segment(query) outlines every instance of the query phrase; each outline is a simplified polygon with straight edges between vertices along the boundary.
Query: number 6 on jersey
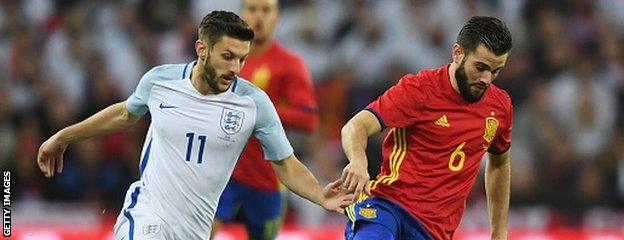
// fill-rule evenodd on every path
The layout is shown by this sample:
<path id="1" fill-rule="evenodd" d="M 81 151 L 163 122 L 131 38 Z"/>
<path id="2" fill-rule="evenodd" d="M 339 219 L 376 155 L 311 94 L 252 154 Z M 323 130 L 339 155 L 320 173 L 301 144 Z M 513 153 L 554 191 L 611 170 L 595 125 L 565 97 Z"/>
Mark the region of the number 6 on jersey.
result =
<path id="1" fill-rule="evenodd" d="M 456 172 L 462 169 L 463 168 L 466 157 L 465 153 L 462 150 L 466 143 L 467 142 L 462 142 L 452 153 L 449 160 L 448 166 L 451 171 L 455 171 Z M 459 156 L 459 160 L 455 165 L 455 158 Z"/>

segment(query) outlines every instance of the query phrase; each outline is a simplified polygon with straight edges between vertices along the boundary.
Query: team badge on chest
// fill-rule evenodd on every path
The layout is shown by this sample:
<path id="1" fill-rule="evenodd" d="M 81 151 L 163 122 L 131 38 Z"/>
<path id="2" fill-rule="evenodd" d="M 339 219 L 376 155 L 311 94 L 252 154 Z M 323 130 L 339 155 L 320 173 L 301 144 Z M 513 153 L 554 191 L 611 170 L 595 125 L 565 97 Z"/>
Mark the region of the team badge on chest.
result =
<path id="1" fill-rule="evenodd" d="M 240 131 L 242 127 L 244 118 L 244 112 L 227 108 L 223 108 L 221 118 L 220 124 L 221 128 L 226 134 L 230 135 L 236 133 Z"/>
<path id="2" fill-rule="evenodd" d="M 493 140 L 496 134 L 497 128 L 498 130 L 499 123 L 497 119 L 493 117 L 487 117 L 485 120 L 485 129 L 483 137 L 486 142 L 491 143 Z"/>

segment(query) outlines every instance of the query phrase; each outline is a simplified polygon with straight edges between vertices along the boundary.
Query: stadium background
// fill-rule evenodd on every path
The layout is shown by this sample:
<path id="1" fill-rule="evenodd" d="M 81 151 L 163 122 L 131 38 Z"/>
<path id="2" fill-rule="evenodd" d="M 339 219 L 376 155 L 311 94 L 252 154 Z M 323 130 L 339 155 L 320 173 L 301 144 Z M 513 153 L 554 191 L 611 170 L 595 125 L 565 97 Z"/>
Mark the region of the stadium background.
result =
<path id="1" fill-rule="evenodd" d="M 337 178 L 346 160 L 341 151 L 339 136 L 341 126 L 356 112 L 407 73 L 449 62 L 450 48 L 462 23 L 472 14 L 495 15 L 506 21 L 514 36 L 514 48 L 506 67 L 495 83 L 510 92 L 515 109 L 512 157 L 513 180 L 510 216 L 511 239 L 624 239 L 624 0 L 467 0 L 370 0 L 281 0 L 281 21 L 276 30 L 276 38 L 304 58 L 313 78 L 320 109 L 320 129 L 309 138 L 290 133 L 307 165 L 324 181 Z M 38 146 L 54 132 L 130 95 L 143 72 L 158 64 L 188 62 L 194 59 L 193 43 L 196 38 L 196 25 L 210 10 L 223 9 L 239 12 L 239 1 L 171 0 L 87 1 L 65 0 L 0 0 L 0 166 L 12 171 L 12 239 L 108 239 L 128 185 L 138 178 L 138 163 L 142 142 L 149 122 L 147 118 L 127 131 L 71 146 L 66 154 L 63 175 L 45 180 L 35 163 Z M 327 213 L 292 196 L 284 229 L 278 239 L 340 239 L 345 217 Z M 482 177 L 474 187 L 457 239 L 488 239 L 488 223 Z M 216 239 L 245 239 L 243 229 L 238 225 L 229 225 Z M 369 143 L 371 166 L 380 161 L 379 145 L 383 135 L 378 133 Z"/>

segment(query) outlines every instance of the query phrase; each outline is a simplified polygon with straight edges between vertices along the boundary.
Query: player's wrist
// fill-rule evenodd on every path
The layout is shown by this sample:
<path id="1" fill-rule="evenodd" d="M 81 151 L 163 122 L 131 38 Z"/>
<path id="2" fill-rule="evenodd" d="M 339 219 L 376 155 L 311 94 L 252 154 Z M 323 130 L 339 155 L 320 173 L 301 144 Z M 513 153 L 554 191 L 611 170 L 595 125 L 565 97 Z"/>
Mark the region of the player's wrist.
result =
<path id="1" fill-rule="evenodd" d="M 491 235 L 491 239 L 494 240 L 507 240 L 507 231 L 506 229 L 504 230 L 493 230 Z"/>
<path id="2" fill-rule="evenodd" d="M 67 145 L 71 144 L 71 137 L 68 128 L 64 128 L 55 134 L 51 137 L 51 140 L 53 140 L 55 144 L 62 145 Z"/>

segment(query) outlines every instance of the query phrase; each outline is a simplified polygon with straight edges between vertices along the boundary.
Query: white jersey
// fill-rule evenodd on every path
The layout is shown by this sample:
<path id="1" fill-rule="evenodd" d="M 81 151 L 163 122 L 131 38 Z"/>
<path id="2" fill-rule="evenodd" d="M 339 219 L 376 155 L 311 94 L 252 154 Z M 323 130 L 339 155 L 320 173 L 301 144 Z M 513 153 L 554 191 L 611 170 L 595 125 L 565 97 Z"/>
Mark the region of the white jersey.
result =
<path id="1" fill-rule="evenodd" d="M 142 78 L 136 90 L 126 101 L 126 106 L 131 113 L 142 116 L 149 110 L 151 117 L 151 123 L 144 144 L 140 166 L 141 179 L 130 186 L 126 197 L 127 201 L 119 216 L 117 226 L 122 220 L 129 223 L 128 233 L 129 239 L 142 239 L 136 235 L 153 233 L 165 228 L 174 239 L 208 239 L 219 199 L 248 140 L 252 133 L 262 144 L 265 160 L 281 160 L 292 154 L 293 150 L 287 139 L 276 111 L 267 95 L 248 81 L 239 78 L 234 81 L 228 91 L 218 94 L 202 95 L 191 84 L 189 76 L 194 63 L 186 64 L 161 65 L 147 72 Z M 150 226 L 135 226 L 134 212 L 138 216 L 143 209 L 159 217 L 163 225 L 146 223 Z"/>

